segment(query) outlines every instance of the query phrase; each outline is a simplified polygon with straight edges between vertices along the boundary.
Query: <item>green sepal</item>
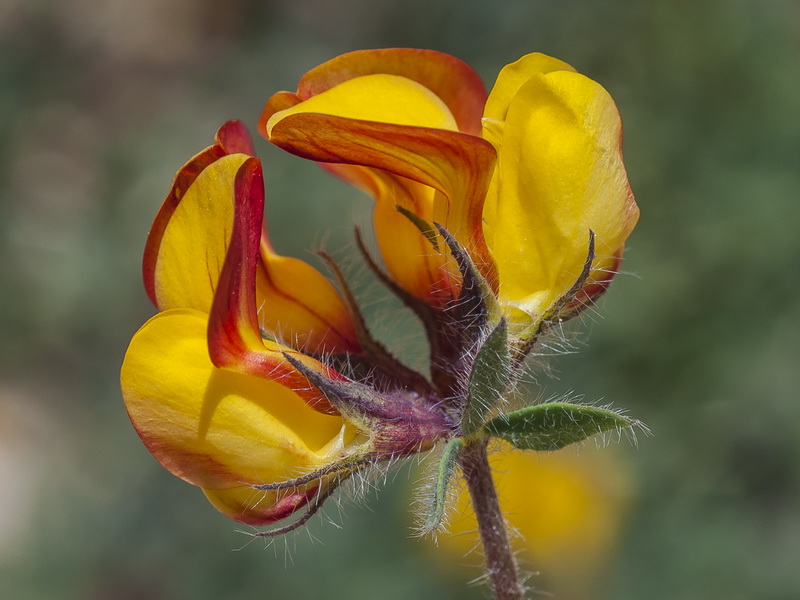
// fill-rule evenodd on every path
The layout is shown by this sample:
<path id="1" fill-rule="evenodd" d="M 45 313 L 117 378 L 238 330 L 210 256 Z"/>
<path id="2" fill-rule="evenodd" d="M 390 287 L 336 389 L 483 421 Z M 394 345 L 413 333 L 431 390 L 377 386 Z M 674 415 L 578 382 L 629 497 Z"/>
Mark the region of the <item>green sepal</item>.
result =
<path id="1" fill-rule="evenodd" d="M 483 431 L 488 435 L 504 439 L 519 449 L 541 451 L 554 451 L 569 445 L 583 441 L 593 435 L 634 426 L 639 422 L 605 408 L 556 402 L 527 407 L 495 418 L 484 425 Z"/>
<path id="2" fill-rule="evenodd" d="M 432 532 L 440 526 L 443 518 L 449 484 L 456 467 L 459 455 L 464 445 L 461 438 L 452 438 L 445 447 L 440 460 L 436 476 L 436 480 L 430 504 L 427 508 L 427 516 L 420 533 L 424 535 Z"/>
<path id="3" fill-rule="evenodd" d="M 381 394 L 365 384 L 347 381 L 335 381 L 309 367 L 288 353 L 283 353 L 284 358 L 329 400 L 342 415 L 362 429 L 368 431 L 374 429 L 376 420 L 389 420 L 397 418 L 387 408 L 386 400 Z"/>
<path id="4" fill-rule="evenodd" d="M 464 435 L 469 436 L 480 430 L 484 424 L 486 415 L 509 385 L 511 373 L 511 357 L 508 344 L 508 330 L 506 320 L 501 318 L 500 322 L 488 336 L 480 348 L 475 358 L 469 380 L 466 406 L 463 413 L 461 428 Z"/>
<path id="5" fill-rule="evenodd" d="M 447 244 L 458 266 L 462 279 L 462 283 L 458 302 L 455 306 L 453 312 L 457 320 L 467 324 L 471 330 L 479 330 L 487 322 L 492 326 L 498 322 L 502 314 L 501 308 L 489 282 L 485 279 L 465 248 L 460 244 L 452 234 L 439 224 L 435 223 L 436 228 Z"/>
<path id="6" fill-rule="evenodd" d="M 416 226 L 425 237 L 432 245 L 437 252 L 439 251 L 439 247 L 435 229 L 427 222 L 411 211 L 399 205 L 394 206 L 398 212 L 407 218 L 410 222 Z"/>

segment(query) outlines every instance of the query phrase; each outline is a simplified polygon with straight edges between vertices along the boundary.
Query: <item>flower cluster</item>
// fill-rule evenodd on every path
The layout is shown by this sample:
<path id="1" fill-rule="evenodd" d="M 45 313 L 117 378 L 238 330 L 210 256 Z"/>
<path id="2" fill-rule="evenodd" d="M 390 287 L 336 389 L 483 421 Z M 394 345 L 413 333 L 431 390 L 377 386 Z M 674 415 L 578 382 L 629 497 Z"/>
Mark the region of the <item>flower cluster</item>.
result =
<path id="1" fill-rule="evenodd" d="M 557 59 L 533 53 L 504 68 L 488 97 L 478 76 L 462 61 L 438 52 L 406 48 L 351 52 L 316 67 L 301 78 L 296 92 L 278 92 L 267 101 L 258 129 L 272 144 L 313 161 L 375 197 L 374 226 L 380 261 L 357 238 L 365 260 L 380 281 L 409 307 L 424 323 L 430 347 L 430 374 L 421 375 L 396 360 L 369 332 L 345 280 L 334 263 L 325 256 L 335 284 L 308 263 L 275 253 L 263 226 L 264 187 L 261 166 L 244 125 L 233 120 L 220 127 L 214 144 L 190 160 L 178 173 L 147 240 L 144 259 L 144 286 L 159 312 L 134 335 L 122 366 L 121 385 L 131 421 L 150 452 L 173 474 L 200 488 L 219 511 L 243 523 L 268 526 L 303 510 L 292 526 L 304 522 L 345 479 L 369 465 L 444 446 L 441 473 L 445 486 L 464 446 L 497 436 L 522 449 L 553 450 L 603 430 L 630 426 L 631 421 L 609 410 L 558 403 L 537 405 L 507 414 L 501 413 L 503 395 L 514 383 L 522 362 L 547 327 L 576 315 L 607 287 L 621 261 L 624 243 L 639 217 L 621 158 L 621 121 L 611 97 L 601 86 Z M 429 528 L 437 526 L 442 497 L 433 500 Z"/>

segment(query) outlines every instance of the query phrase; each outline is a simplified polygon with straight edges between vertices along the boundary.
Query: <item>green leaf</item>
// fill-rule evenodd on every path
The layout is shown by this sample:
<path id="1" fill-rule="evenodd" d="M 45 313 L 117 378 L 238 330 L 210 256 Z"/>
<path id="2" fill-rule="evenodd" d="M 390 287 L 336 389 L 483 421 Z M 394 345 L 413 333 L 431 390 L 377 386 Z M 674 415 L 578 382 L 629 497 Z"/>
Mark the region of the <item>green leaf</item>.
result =
<path id="1" fill-rule="evenodd" d="M 468 387 L 467 403 L 463 414 L 461 426 L 464 435 L 470 435 L 478 431 L 484 424 L 486 414 L 494 405 L 508 386 L 510 380 L 511 366 L 511 358 L 508 345 L 508 331 L 505 319 L 501 319 L 499 323 L 486 339 L 478 352 L 473 364 Z"/>
<path id="2" fill-rule="evenodd" d="M 440 460 L 434 492 L 431 504 L 428 508 L 426 520 L 422 527 L 421 534 L 427 534 L 438 528 L 441 523 L 443 517 L 448 487 L 453 473 L 457 464 L 458 457 L 463 446 L 463 441 L 459 438 L 453 438 L 448 443 L 445 448 Z"/>
<path id="3" fill-rule="evenodd" d="M 553 451 L 584 440 L 593 435 L 613 430 L 618 430 L 638 424 L 635 420 L 625 417 L 611 410 L 597 407 L 554 402 L 541 404 L 525 408 L 493 419 L 484 426 L 484 432 L 492 436 L 502 438 L 522 450 Z"/>

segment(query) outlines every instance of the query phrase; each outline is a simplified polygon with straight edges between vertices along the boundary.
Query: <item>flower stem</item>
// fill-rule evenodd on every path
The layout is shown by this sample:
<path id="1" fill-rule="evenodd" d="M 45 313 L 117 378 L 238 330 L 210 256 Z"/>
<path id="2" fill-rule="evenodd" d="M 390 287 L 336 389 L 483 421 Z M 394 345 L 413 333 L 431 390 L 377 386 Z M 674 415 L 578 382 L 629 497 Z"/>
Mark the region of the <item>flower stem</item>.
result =
<path id="1" fill-rule="evenodd" d="M 517 567 L 509 542 L 504 520 L 500 507 L 488 459 L 485 440 L 479 440 L 470 444 L 461 452 L 460 463 L 470 494 L 474 511 L 476 515 L 490 581 L 496 600 L 525 600 L 524 586 L 519 581 Z"/>

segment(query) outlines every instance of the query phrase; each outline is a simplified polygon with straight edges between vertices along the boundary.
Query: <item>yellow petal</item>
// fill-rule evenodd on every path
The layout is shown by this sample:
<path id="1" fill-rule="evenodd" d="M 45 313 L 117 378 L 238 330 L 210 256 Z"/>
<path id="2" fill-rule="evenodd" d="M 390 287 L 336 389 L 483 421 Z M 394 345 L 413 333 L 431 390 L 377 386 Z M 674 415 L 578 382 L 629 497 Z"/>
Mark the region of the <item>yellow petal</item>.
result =
<path id="1" fill-rule="evenodd" d="M 234 177 L 241 166 L 250 156 L 244 154 L 233 154 L 221 157 L 200 172 L 185 192 L 170 217 L 160 241 L 154 272 L 154 288 L 157 306 L 162 310 L 173 308 L 192 308 L 209 313 L 219 276 L 225 257 L 233 220 Z"/>
<path id="2" fill-rule="evenodd" d="M 270 136 L 274 125 L 289 116 L 300 113 L 317 113 L 348 118 L 386 123 L 452 130 L 457 131 L 458 127 L 452 114 L 444 102 L 426 87 L 407 78 L 394 75 L 376 74 L 358 77 L 345 81 L 340 84 L 291 107 L 276 113 L 267 121 L 266 130 Z"/>
<path id="3" fill-rule="evenodd" d="M 504 67 L 500 72 L 487 100 L 483 115 L 486 120 L 505 121 L 510 103 L 521 87 L 535 74 L 545 74 L 557 70 L 576 71 L 568 64 L 555 58 L 539 53 L 531 53 Z"/>
<path id="4" fill-rule="evenodd" d="M 299 81 L 297 95 L 300 99 L 307 99 L 355 77 L 376 74 L 385 74 L 405 77 L 423 85 L 444 101 L 452 113 L 462 132 L 480 135 L 480 119 L 486 99 L 485 87 L 479 76 L 464 62 L 452 56 L 431 50 L 404 48 L 388 48 L 356 51 L 344 54 L 328 61 L 306 73 Z M 272 99 L 268 105 L 278 106 Z"/>
<path id="5" fill-rule="evenodd" d="M 160 313 L 147 322 L 132 339 L 122 367 L 121 384 L 129 415 L 142 440 L 159 462 L 171 472 L 192 484 L 213 489 L 224 489 L 243 485 L 275 482 L 314 470 L 340 457 L 344 447 L 353 437 L 342 418 L 323 414 L 311 408 L 300 396 L 280 382 L 215 368 L 209 358 L 206 339 L 207 315 L 191 309 L 175 309 Z"/>
<path id="6" fill-rule="evenodd" d="M 257 274 L 258 317 L 261 328 L 296 348 L 316 354 L 326 353 L 358 352 L 361 348 L 356 335 L 352 319 L 336 289 L 327 278 L 309 264 L 302 260 L 277 254 L 264 235 L 260 247 L 261 262 Z"/>
<path id="7" fill-rule="evenodd" d="M 403 208 L 416 216 L 433 228 L 433 223 L 446 220 L 446 205 L 435 201 L 435 190 L 418 182 L 383 171 L 354 165 L 331 164 L 325 166 L 326 170 L 344 179 L 363 190 L 375 199 L 373 218 L 376 239 L 385 267 L 394 280 L 406 291 L 432 305 L 440 307 L 457 295 L 457 269 L 446 252 L 439 252 L 431 242 L 397 207 Z M 436 209 L 445 210 L 444 216 L 435 214 Z"/>
<path id="8" fill-rule="evenodd" d="M 536 318 L 570 288 L 580 274 L 587 255 L 590 229 L 596 234 L 596 270 L 613 263 L 639 215 L 629 187 L 621 152 L 621 123 L 615 104 L 604 88 L 582 75 L 567 71 L 555 71 L 545 74 L 534 74 L 519 90 L 510 104 L 504 128 L 496 178 L 497 207 L 487 226 L 493 233 L 488 240 L 500 274 L 500 297 L 502 302 L 519 308 Z M 603 279 L 596 272 L 594 279 Z"/>
<path id="9" fill-rule="evenodd" d="M 557 70 L 575 71 L 573 67 L 562 61 L 540 53 L 531 53 L 504 67 L 499 74 L 487 100 L 482 121 L 482 136 L 494 146 L 497 151 L 501 153 L 505 122 L 510 104 L 521 87 L 535 74 L 545 74 Z M 491 226 L 496 220 L 498 197 L 498 179 L 495 175 L 488 190 L 484 206 L 485 233 L 488 240 L 496 234 Z"/>
<path id="10" fill-rule="evenodd" d="M 215 143 L 189 160 L 177 173 L 169 193 L 161 207 L 149 233 L 145 247 L 143 263 L 143 276 L 146 292 L 155 305 L 159 306 L 156 288 L 157 263 L 161 252 L 165 232 L 175 212 L 188 191 L 195 183 L 199 175 L 222 157 L 233 154 L 253 155 L 254 151 L 251 139 L 245 126 L 240 121 L 228 121 L 221 126 L 215 135 Z M 170 307 L 162 305 L 162 309 Z"/>

